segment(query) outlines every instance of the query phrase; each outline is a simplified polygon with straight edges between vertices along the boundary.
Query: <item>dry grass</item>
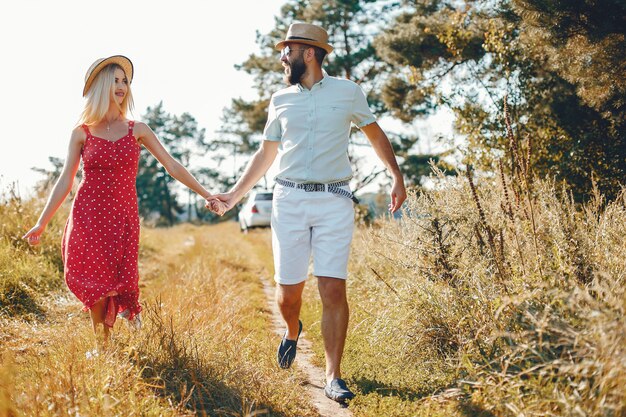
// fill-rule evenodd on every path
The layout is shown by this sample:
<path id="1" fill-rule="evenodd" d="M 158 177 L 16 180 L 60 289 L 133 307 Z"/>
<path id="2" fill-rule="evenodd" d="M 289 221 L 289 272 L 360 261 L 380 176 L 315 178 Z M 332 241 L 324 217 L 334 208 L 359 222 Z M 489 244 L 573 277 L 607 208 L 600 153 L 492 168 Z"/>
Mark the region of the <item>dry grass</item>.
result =
<path id="1" fill-rule="evenodd" d="M 626 416 L 626 256 L 626 190 L 608 204 L 598 192 L 584 205 L 576 205 L 566 189 L 532 176 L 532 148 L 530 140 L 521 141 L 513 135 L 505 106 L 507 133 L 510 143 L 508 168 L 500 161 L 498 174 L 479 176 L 469 170 L 447 178 L 433 166 L 434 190 L 409 195 L 400 220 L 381 219 L 357 231 L 351 258 L 349 284 L 351 321 L 343 366 L 348 383 L 360 393 L 349 406 L 360 416 Z M 314 285 L 306 289 L 303 316 L 310 321 L 319 321 L 321 306 Z M 308 327 L 308 336 L 313 338 L 318 364 L 324 363 L 319 326 Z"/>
<path id="2" fill-rule="evenodd" d="M 43 199 L 33 199 L 25 202 L 15 194 L 14 189 L 10 189 L 0 195 L 0 253 L 0 315 L 20 316 L 25 319 L 43 318 L 46 311 L 45 304 L 41 298 L 51 290 L 60 288 L 63 282 L 62 275 L 62 266 L 60 245 L 63 222 L 63 212 L 48 226 L 48 232 L 42 240 L 42 248 L 31 249 L 21 237 L 36 221 L 38 212 L 42 209 Z"/>
<path id="3" fill-rule="evenodd" d="M 502 166 L 499 175 L 479 177 L 471 171 L 450 179 L 435 170 L 436 190 L 409 196 L 401 220 L 381 219 L 356 231 L 350 268 L 349 293 L 352 316 L 344 360 L 344 377 L 360 395 L 349 405 L 357 416 L 626 416 L 626 291 L 626 238 L 626 193 L 608 204 L 598 195 L 583 206 L 574 204 L 565 189 L 531 176 L 529 144 L 515 144 L 513 169 Z M 184 225 L 171 229 L 144 229 L 140 253 L 145 329 L 134 335 L 122 326 L 116 334 L 117 349 L 88 361 L 84 353 L 93 347 L 87 318 L 71 295 L 62 289 L 56 243 L 60 235 L 60 222 L 50 229 L 47 243 L 52 247 L 31 250 L 17 239 L 23 223 L 30 223 L 38 203 L 12 199 L 0 207 L 4 223 L 0 251 L 0 302 L 0 416 L 105 415 L 249 415 L 300 416 L 314 415 L 296 370 L 279 372 L 274 362 L 276 337 L 272 334 L 259 275 L 272 276 L 268 232 L 240 235 L 234 223 L 200 227 Z M 321 315 L 316 287 L 312 281 L 306 286 L 303 320 L 321 366 L 323 359 L 319 322 Z M 26 295 L 11 295 L 16 286 Z"/>
<path id="4" fill-rule="evenodd" d="M 0 319 L 0 416 L 133 416 L 164 416 L 203 415 L 228 416 L 312 416 L 314 412 L 301 385 L 302 377 L 297 371 L 279 372 L 274 360 L 276 340 L 269 328 L 270 316 L 258 274 L 271 275 L 268 242 L 262 235 L 241 236 L 235 223 L 201 227 L 185 225 L 170 229 L 143 229 L 140 257 L 144 328 L 140 333 L 131 333 L 119 319 L 114 336 L 115 348 L 89 360 L 86 355 L 94 346 L 88 317 L 74 297 L 63 288 L 60 270 L 55 266 L 54 252 L 45 246 L 51 240 L 60 236 L 62 221 L 48 228 L 49 235 L 40 248 L 30 249 L 16 239 L 39 208 L 16 199 L 3 205 L 1 210 L 11 211 L 12 230 L 5 226 L 0 254 L 0 272 L 13 281 L 23 280 L 22 286 L 31 296 L 34 307 L 11 296 L 5 285 L 0 293 L 4 304 Z M 12 255 L 2 257 L 3 250 Z"/>
<path id="5" fill-rule="evenodd" d="M 626 321 L 624 317 L 626 268 L 624 229 L 626 222 L 625 193 L 608 205 L 598 195 L 584 206 L 576 206 L 565 191 L 546 181 L 526 181 L 525 174 L 476 180 L 471 174 L 450 179 L 434 171 L 440 187 L 432 192 L 410 195 L 401 220 L 380 220 L 370 228 L 358 231 L 353 247 L 349 293 L 352 311 L 351 325 L 344 367 L 350 383 L 362 394 L 351 405 L 356 415 L 415 416 L 515 415 L 520 416 L 626 416 Z M 307 290 L 306 317 L 319 317 L 320 307 L 313 289 Z"/>

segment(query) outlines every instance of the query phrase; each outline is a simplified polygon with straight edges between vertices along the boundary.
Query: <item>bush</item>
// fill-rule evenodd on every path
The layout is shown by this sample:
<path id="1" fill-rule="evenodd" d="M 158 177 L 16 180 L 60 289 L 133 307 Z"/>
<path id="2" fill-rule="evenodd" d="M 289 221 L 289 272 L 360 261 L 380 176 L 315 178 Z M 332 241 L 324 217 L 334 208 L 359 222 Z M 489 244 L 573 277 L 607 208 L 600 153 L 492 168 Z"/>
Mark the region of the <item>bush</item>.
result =
<path id="1" fill-rule="evenodd" d="M 352 321 L 358 324 L 347 347 L 351 378 L 366 396 L 353 402 L 357 411 L 384 412 L 424 396 L 431 409 L 442 397 L 458 399 L 460 410 L 488 410 L 498 415 L 624 415 L 626 411 L 626 323 L 624 319 L 626 268 L 626 241 L 623 236 L 626 221 L 625 192 L 609 204 L 596 192 L 593 201 L 577 207 L 566 189 L 561 189 L 554 182 L 533 179 L 522 165 L 515 174 L 477 179 L 470 173 L 452 179 L 435 170 L 436 190 L 409 195 L 401 220 L 380 219 L 376 228 L 360 231 L 354 245 L 352 273 L 360 278 L 351 282 Z"/>

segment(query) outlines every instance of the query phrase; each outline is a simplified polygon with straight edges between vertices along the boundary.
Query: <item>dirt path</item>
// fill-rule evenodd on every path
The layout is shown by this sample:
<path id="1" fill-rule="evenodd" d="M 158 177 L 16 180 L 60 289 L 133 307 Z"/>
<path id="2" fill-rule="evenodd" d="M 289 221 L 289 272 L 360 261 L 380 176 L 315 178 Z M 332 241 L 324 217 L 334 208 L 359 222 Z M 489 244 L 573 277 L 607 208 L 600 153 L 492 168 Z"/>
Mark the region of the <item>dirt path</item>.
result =
<path id="1" fill-rule="evenodd" d="M 325 377 L 324 370 L 312 364 L 313 353 L 310 342 L 306 339 L 306 328 L 299 338 L 297 356 L 295 363 L 298 368 L 306 375 L 306 387 L 311 399 L 312 404 L 316 407 L 321 417 L 352 417 L 350 410 L 327 398 L 324 393 L 324 389 Z M 282 337 L 284 333 L 285 329 L 275 298 L 274 288 L 266 277 L 261 279 L 268 302 L 268 305 L 273 314 L 272 325 L 275 332 Z"/>

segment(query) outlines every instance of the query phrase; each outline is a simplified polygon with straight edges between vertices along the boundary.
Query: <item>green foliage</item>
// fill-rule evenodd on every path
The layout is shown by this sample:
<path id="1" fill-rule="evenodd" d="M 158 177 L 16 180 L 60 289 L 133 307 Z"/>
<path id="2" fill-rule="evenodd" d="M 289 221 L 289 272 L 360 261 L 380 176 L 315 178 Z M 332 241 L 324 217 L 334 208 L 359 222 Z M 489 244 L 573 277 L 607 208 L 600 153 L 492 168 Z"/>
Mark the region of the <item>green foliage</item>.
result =
<path id="1" fill-rule="evenodd" d="M 407 186 L 411 186 L 418 187 L 423 184 L 424 179 L 428 177 L 432 170 L 432 165 L 437 166 L 448 175 L 455 175 L 455 167 L 444 159 L 451 154 L 448 152 L 444 152 L 437 154 L 415 154 L 411 152 L 413 147 L 416 142 L 416 138 L 404 135 L 391 135 L 391 141 L 395 154 L 404 161 L 399 166 L 405 178 L 405 182 Z"/>
<path id="2" fill-rule="evenodd" d="M 171 225 L 175 223 L 176 215 L 182 212 L 177 192 L 180 186 L 174 178 L 169 175 L 163 166 L 147 149 L 142 149 L 136 183 L 137 185 L 140 215 L 149 218 L 156 213 L 159 218 L 157 224 Z M 168 152 L 185 167 L 189 167 L 189 161 L 194 154 L 202 154 L 208 150 L 209 146 L 205 141 L 205 130 L 199 128 L 195 118 L 188 113 L 184 113 L 179 116 L 166 113 L 161 102 L 153 107 L 148 107 L 143 117 L 144 122 L 151 127 Z M 205 187 L 214 184 L 219 175 L 212 170 L 205 168 L 196 170 L 188 169 Z M 196 195 L 189 191 L 189 205 L 187 209 L 191 220 L 192 206 L 199 213 L 198 207 L 204 205 L 202 202 L 198 203 Z M 203 213 L 202 217 L 211 217 Z"/>
<path id="3" fill-rule="evenodd" d="M 451 1 L 421 0 L 402 4 L 395 22 L 377 37 L 375 44 L 377 54 L 396 70 L 383 87 L 382 100 L 394 116 L 407 122 L 445 107 L 455 112 L 457 131 L 467 138 L 466 163 L 471 160 L 484 170 L 493 171 L 492 157 L 505 155 L 510 140 L 497 132 L 505 131 L 501 115 L 502 103 L 507 96 L 513 118 L 518 121 L 515 142 L 532 143 L 532 162 L 541 175 L 548 175 L 571 185 L 576 198 L 584 198 L 594 179 L 602 192 L 609 198 L 615 198 L 626 178 L 626 131 L 624 121 L 625 78 L 624 3 L 615 1 L 575 2 L 545 1 Z"/>
<path id="4" fill-rule="evenodd" d="M 547 57 L 547 65 L 563 78 L 576 87 L 576 93 L 586 105 L 600 113 L 603 117 L 612 122 L 615 128 L 623 127 L 626 122 L 626 49 L 626 3 L 620 0 L 571 1 L 567 2 L 552 0 L 513 0 L 516 13 L 521 16 L 522 30 L 538 51 Z"/>
<path id="5" fill-rule="evenodd" d="M 304 21 L 318 24 L 327 29 L 330 43 L 336 48 L 325 58 L 324 69 L 331 75 L 347 78 L 359 83 L 366 93 L 370 107 L 378 115 L 387 114 L 389 105 L 380 98 L 384 83 L 392 69 L 379 56 L 372 43 L 373 35 L 388 23 L 395 7 L 394 2 L 369 0 L 297 1 L 292 0 L 285 3 L 273 29 L 267 34 L 256 34 L 260 50 L 236 67 L 253 76 L 255 85 L 259 95 L 256 100 L 247 101 L 239 98 L 234 99 L 224 113 L 220 139 L 216 142 L 217 146 L 227 145 L 239 154 L 249 154 L 257 149 L 267 116 L 266 111 L 270 94 L 284 87 L 283 70 L 274 44 L 283 39 L 290 24 L 296 21 Z M 370 172 L 364 169 L 365 162 L 356 149 L 363 145 L 356 135 L 352 135 L 349 151 L 357 190 L 375 180 L 383 171 Z M 409 158 L 404 161 L 405 165 L 417 163 L 422 165 L 407 166 L 406 173 L 423 171 L 427 164 L 421 164 L 422 160 L 441 155 L 426 155 L 422 158 Z M 424 114 L 405 107 L 400 111 L 394 111 L 393 115 L 404 121 L 410 121 L 418 114 Z M 384 87 L 391 96 L 393 88 L 402 89 L 402 85 Z M 418 139 L 412 136 L 410 149 Z M 410 179 L 419 184 L 419 177 Z M 408 111 L 411 116 L 407 116 L 403 111 Z M 398 97 L 404 97 L 400 91 Z"/>

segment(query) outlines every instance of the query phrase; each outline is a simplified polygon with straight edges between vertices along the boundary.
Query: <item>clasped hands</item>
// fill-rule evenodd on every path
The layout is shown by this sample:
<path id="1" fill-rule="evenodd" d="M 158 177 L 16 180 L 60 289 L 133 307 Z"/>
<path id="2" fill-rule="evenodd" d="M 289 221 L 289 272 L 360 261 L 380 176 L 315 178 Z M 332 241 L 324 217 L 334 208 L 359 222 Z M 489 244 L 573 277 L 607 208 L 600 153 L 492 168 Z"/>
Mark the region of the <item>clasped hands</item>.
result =
<path id="1" fill-rule="evenodd" d="M 235 203 L 230 193 L 220 194 L 212 195 L 206 199 L 205 208 L 209 209 L 212 212 L 220 216 L 222 216 L 233 207 Z"/>

